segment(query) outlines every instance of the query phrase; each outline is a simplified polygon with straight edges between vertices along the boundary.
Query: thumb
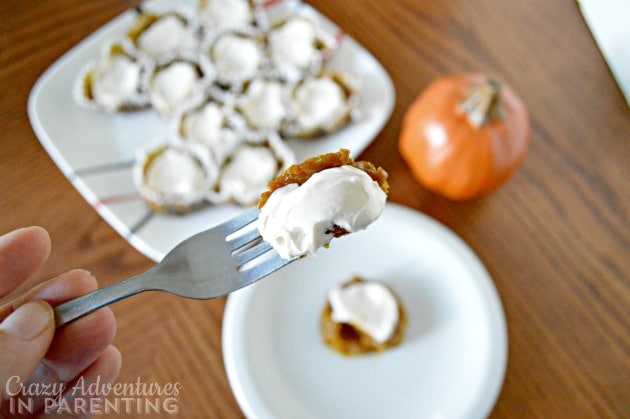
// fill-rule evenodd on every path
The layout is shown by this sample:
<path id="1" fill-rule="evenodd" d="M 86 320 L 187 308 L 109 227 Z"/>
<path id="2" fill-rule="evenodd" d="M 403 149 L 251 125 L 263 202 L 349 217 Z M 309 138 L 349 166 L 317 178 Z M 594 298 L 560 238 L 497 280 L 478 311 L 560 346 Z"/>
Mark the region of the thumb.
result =
<path id="1" fill-rule="evenodd" d="M 20 306 L 10 315 L 4 319 L 0 325 L 0 396 L 0 402 L 10 396 L 15 394 L 20 388 L 12 388 L 8 382 L 16 384 L 12 387 L 17 387 L 19 383 L 26 383 L 33 372 L 46 353 L 51 343 L 55 330 L 54 314 L 50 305 L 43 301 L 33 301 Z"/>

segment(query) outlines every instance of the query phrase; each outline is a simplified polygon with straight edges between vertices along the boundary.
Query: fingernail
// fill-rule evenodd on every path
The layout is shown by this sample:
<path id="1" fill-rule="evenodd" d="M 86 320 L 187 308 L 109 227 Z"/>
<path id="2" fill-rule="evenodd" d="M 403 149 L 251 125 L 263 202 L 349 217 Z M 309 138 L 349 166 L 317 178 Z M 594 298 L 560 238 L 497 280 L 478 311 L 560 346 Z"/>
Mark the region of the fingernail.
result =
<path id="1" fill-rule="evenodd" d="M 53 322 L 52 312 L 48 304 L 42 301 L 29 302 L 19 307 L 0 324 L 0 330 L 13 337 L 19 340 L 25 341 L 29 341 L 33 339 L 43 332 L 51 322 Z"/>

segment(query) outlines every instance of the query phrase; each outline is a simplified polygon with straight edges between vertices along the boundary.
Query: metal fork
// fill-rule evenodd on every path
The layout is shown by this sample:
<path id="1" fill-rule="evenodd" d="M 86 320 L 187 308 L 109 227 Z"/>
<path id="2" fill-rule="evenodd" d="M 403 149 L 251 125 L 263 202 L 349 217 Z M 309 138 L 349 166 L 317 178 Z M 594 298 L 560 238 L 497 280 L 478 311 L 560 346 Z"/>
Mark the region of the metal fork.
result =
<path id="1" fill-rule="evenodd" d="M 163 291 L 180 296 L 193 299 L 210 299 L 220 297 L 251 284 L 299 258 L 283 259 L 275 252 L 267 254 L 272 248 L 270 244 L 262 240 L 257 228 L 245 228 L 258 218 L 259 210 L 253 208 L 223 223 L 189 238 L 178 245 L 166 255 L 160 263 L 144 273 L 59 305 L 55 309 L 56 325 L 58 327 L 115 302 L 145 291 Z"/>

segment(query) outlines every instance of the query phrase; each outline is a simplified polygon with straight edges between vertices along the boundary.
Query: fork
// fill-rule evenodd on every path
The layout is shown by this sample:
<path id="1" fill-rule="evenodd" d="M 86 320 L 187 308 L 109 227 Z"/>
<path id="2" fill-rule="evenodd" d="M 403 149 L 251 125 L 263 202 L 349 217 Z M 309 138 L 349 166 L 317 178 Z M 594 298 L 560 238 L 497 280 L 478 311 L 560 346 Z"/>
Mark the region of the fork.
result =
<path id="1" fill-rule="evenodd" d="M 294 261 L 299 258 L 283 259 L 275 252 L 267 253 L 273 249 L 271 245 L 262 239 L 257 228 L 247 228 L 258 216 L 260 210 L 253 208 L 221 224 L 193 236 L 180 243 L 165 256 L 162 261 L 149 270 L 139 275 L 101 289 L 64 303 L 55 307 L 56 326 L 59 327 L 110 304 L 145 291 L 162 291 L 183 297 L 194 299 L 211 299 L 220 297 L 253 283 Z"/>

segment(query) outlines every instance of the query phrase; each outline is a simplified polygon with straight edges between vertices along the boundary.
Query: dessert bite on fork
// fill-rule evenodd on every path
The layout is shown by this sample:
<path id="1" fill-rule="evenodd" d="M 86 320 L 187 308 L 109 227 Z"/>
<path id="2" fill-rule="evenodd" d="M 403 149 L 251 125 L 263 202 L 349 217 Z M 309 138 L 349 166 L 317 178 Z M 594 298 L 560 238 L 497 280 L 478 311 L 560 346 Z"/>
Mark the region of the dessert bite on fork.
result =
<path id="1" fill-rule="evenodd" d="M 260 213 L 258 220 L 258 228 L 263 239 L 271 245 L 282 258 L 288 259 L 314 253 L 321 247 L 327 247 L 333 238 L 365 229 L 380 216 L 385 206 L 389 185 L 387 181 L 387 171 L 366 161 L 353 161 L 347 148 L 338 151 L 310 158 L 301 163 L 293 165 L 268 184 L 270 189 L 262 194 L 258 206 Z"/>

